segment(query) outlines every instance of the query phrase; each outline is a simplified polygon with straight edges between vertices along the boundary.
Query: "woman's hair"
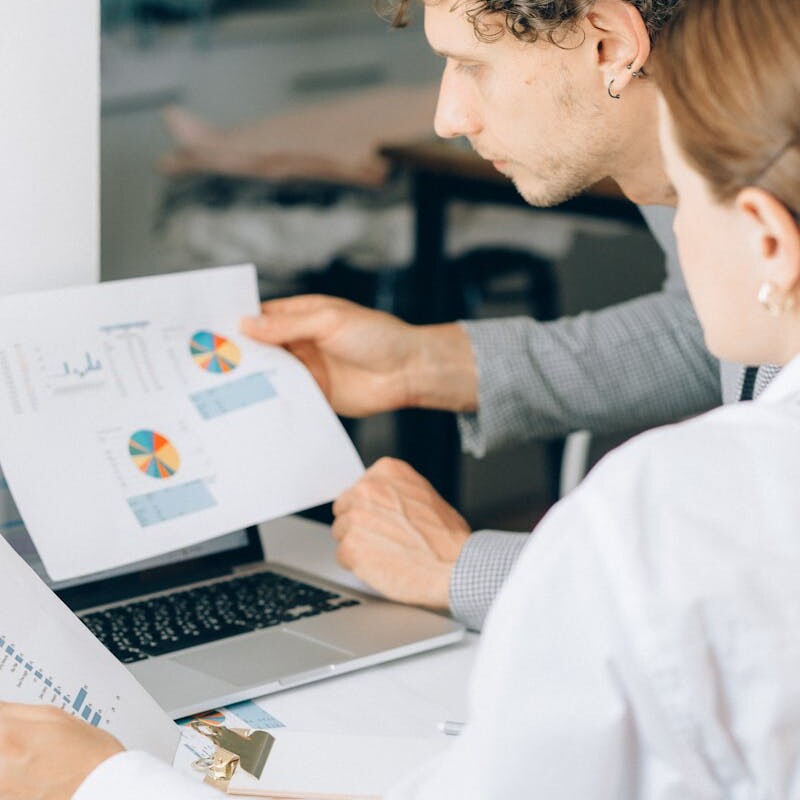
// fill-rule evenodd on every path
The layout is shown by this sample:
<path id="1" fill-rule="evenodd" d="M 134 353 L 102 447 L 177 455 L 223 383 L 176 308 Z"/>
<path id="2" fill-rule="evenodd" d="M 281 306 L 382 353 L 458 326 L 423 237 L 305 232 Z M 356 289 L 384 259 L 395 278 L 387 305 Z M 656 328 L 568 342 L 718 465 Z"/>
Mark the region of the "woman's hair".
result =
<path id="1" fill-rule="evenodd" d="M 531 42 L 543 37 L 552 42 L 561 41 L 564 35 L 576 29 L 582 20 L 595 4 L 596 0 L 424 0 L 428 2 L 449 2 L 453 8 L 464 5 L 466 15 L 475 28 L 476 33 L 482 40 L 491 41 L 498 39 L 507 31 L 520 40 Z M 627 0 L 640 12 L 652 40 L 655 40 L 681 0 Z M 410 0 L 377 0 L 376 4 L 383 15 L 388 17 L 396 27 L 402 27 L 407 23 Z M 504 16 L 504 24 L 498 24 L 495 19 L 499 16 Z"/>
<path id="2" fill-rule="evenodd" d="M 746 186 L 760 186 L 783 202 L 797 215 L 800 210 L 800 12 L 797 0 L 685 0 L 673 20 L 660 37 L 653 60 L 653 71 L 671 113 L 676 139 L 688 161 L 707 180 L 717 200 L 728 203 Z"/>

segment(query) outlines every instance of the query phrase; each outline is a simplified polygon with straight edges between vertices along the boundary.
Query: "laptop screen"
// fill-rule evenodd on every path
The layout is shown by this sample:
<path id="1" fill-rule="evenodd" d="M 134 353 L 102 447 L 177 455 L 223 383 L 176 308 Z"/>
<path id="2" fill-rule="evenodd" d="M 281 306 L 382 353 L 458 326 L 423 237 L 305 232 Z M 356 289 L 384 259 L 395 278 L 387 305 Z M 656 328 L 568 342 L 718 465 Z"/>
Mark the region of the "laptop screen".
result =
<path id="1" fill-rule="evenodd" d="M 194 546 L 180 549 L 157 557 L 126 565 L 122 567 L 65 581 L 54 581 L 49 577 L 33 542 L 22 524 L 10 528 L 0 529 L 4 537 L 42 579 L 55 591 L 131 574 L 214 555 L 246 547 L 248 543 L 247 532 L 243 530 L 212 539 Z"/>

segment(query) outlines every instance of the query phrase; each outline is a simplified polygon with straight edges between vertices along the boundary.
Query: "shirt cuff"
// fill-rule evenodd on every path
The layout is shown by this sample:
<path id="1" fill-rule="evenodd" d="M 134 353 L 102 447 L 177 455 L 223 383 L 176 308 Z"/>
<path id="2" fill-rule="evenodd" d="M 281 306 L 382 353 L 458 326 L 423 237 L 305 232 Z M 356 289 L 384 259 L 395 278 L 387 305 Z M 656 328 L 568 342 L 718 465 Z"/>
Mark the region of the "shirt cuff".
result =
<path id="1" fill-rule="evenodd" d="M 519 419 L 520 411 L 513 392 L 509 391 L 509 384 L 519 373 L 519 366 L 526 358 L 527 335 L 536 322 L 530 319 L 505 318 L 499 320 L 459 321 L 469 336 L 478 376 L 478 404 L 476 412 L 457 414 L 457 422 L 461 439 L 462 450 L 478 458 L 506 443 L 509 431 Z"/>
<path id="2" fill-rule="evenodd" d="M 449 591 L 450 610 L 454 617 L 465 624 L 471 630 L 480 631 L 485 618 L 492 603 L 529 539 L 531 534 L 488 531 L 477 531 L 467 539 L 456 562 L 451 579 Z"/>
<path id="3" fill-rule="evenodd" d="M 84 781 L 73 796 L 73 800 L 140 800 L 144 797 L 168 797 L 172 800 L 213 800 L 219 795 L 214 790 L 190 779 L 165 763 L 146 753 L 135 751 L 124 751 L 102 762 Z"/>

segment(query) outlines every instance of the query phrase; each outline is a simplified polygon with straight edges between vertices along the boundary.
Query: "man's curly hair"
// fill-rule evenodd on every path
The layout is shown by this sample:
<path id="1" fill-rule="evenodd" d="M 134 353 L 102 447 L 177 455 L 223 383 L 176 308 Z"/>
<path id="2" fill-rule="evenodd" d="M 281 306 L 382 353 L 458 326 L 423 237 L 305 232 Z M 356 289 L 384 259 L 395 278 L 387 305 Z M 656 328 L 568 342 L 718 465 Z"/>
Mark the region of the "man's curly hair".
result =
<path id="1" fill-rule="evenodd" d="M 485 41 L 493 41 L 502 37 L 506 30 L 522 41 L 532 42 L 544 37 L 555 44 L 567 34 L 575 30 L 594 4 L 596 0 L 438 0 L 442 2 L 451 2 L 453 9 L 464 5 L 467 17 L 474 27 L 479 38 Z M 668 22 L 683 0 L 626 0 L 638 9 L 653 42 Z M 410 0 L 383 0 L 383 5 L 394 26 L 401 27 L 407 25 Z M 505 15 L 505 25 L 499 25 L 494 20 L 489 21 L 488 16 Z"/>

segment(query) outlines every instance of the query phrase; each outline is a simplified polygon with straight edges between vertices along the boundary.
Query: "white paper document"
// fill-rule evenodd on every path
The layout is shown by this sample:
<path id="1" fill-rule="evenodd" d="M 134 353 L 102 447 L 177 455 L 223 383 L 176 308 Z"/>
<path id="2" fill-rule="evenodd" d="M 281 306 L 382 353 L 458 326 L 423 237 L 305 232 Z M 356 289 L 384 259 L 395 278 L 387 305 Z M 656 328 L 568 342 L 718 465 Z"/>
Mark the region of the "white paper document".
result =
<path id="1" fill-rule="evenodd" d="M 359 478 L 364 468 L 349 438 L 306 368 L 285 350 L 256 343 L 239 334 L 239 319 L 259 312 L 255 269 L 244 265 L 0 298 L 0 463 L 24 522 L 51 578 L 62 580 L 111 569 L 185 547 L 246 526 L 330 501 Z"/>
<path id="2" fill-rule="evenodd" d="M 0 699 L 6 702 L 54 705 L 117 737 L 128 749 L 145 750 L 171 764 L 180 736 L 180 730 L 129 673 L 39 579 L 5 541 L 0 539 Z"/>

